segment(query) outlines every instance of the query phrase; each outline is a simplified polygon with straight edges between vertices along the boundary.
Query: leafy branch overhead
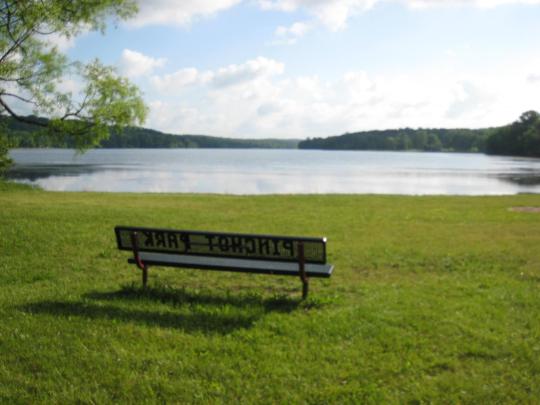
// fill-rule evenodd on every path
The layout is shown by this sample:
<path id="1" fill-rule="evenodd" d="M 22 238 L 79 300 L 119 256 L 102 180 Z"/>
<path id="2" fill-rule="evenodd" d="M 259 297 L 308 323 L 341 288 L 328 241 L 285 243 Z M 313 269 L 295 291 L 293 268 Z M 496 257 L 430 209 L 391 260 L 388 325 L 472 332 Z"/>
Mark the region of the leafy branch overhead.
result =
<path id="1" fill-rule="evenodd" d="M 97 60 L 87 64 L 69 62 L 65 56 L 52 43 L 51 39 L 57 37 L 69 39 L 86 30 L 104 30 L 106 20 L 111 17 L 116 21 L 130 17 L 137 11 L 134 0 L 2 0 L 0 4 L 0 113 L 9 115 L 21 121 L 43 127 L 51 137 L 73 137 L 77 148 L 82 149 L 97 145 L 101 140 L 108 137 L 110 127 L 120 128 L 129 125 L 143 124 L 148 112 L 138 88 L 117 74 L 113 68 L 104 66 Z M 29 113 L 51 117 L 49 121 L 37 120 L 25 116 Z"/>

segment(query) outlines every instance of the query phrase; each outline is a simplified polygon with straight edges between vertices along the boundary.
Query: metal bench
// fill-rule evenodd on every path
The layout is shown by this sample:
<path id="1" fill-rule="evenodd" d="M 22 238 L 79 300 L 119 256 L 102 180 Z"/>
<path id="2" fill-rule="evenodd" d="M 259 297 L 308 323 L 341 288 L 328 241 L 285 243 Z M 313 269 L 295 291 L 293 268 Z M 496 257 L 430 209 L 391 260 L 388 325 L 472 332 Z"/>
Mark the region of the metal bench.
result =
<path id="1" fill-rule="evenodd" d="M 127 260 L 142 270 L 142 284 L 146 287 L 149 266 L 169 266 L 176 267 L 264 274 L 298 276 L 302 282 L 302 298 L 307 298 L 310 277 L 330 278 L 334 266 L 326 263 L 326 238 L 297 237 L 209 232 L 164 229 L 124 226 L 116 226 L 115 231 L 118 249 L 132 251 L 133 257 Z"/>

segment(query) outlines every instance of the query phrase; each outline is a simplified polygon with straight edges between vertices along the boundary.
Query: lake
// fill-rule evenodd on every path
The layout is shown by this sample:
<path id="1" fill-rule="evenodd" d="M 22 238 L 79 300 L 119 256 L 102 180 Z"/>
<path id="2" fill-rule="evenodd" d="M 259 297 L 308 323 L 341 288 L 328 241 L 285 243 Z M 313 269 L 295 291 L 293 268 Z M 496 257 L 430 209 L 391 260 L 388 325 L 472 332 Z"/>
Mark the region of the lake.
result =
<path id="1" fill-rule="evenodd" d="M 104 149 L 92 150 L 82 155 L 63 149 L 14 149 L 9 152 L 16 165 L 8 172 L 8 178 L 54 191 L 159 192 L 246 194 L 298 194 L 313 193 L 437 195 L 495 195 L 540 192 L 540 159 L 486 156 L 481 154 L 398 152 L 231 149 Z"/>

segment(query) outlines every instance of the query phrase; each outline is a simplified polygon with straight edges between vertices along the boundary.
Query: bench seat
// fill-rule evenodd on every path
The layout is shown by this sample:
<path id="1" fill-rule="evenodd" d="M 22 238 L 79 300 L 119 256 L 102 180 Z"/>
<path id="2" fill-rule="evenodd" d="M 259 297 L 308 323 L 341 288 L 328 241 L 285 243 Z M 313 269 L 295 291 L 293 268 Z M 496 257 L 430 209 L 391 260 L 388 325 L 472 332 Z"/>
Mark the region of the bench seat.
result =
<path id="1" fill-rule="evenodd" d="M 214 270 L 225 270 L 235 272 L 245 272 L 262 274 L 281 275 L 299 276 L 298 264 L 293 262 L 266 261 L 260 260 L 231 258 L 200 256 L 171 254 L 152 252 L 140 252 L 139 256 L 142 261 L 148 265 L 181 267 Z M 321 264 L 305 263 L 305 269 L 306 275 L 310 277 L 320 277 L 327 278 L 331 276 L 334 266 L 329 264 Z M 136 263 L 135 259 L 131 258 L 127 261 L 132 264 Z"/>

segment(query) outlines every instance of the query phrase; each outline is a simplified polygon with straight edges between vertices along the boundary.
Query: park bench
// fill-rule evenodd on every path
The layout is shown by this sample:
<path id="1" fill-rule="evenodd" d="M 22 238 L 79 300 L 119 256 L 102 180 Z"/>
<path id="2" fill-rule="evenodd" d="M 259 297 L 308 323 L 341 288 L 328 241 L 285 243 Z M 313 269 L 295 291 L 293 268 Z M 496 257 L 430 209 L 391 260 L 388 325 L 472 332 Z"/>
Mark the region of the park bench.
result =
<path id="1" fill-rule="evenodd" d="M 116 226 L 115 231 L 118 249 L 132 251 L 133 257 L 127 260 L 142 270 L 142 284 L 146 286 L 149 266 L 162 266 L 277 275 L 298 276 L 302 282 L 302 297 L 307 298 L 310 277 L 330 277 L 334 266 L 326 263 L 326 238 L 298 237 L 176 230 L 124 226 Z"/>

